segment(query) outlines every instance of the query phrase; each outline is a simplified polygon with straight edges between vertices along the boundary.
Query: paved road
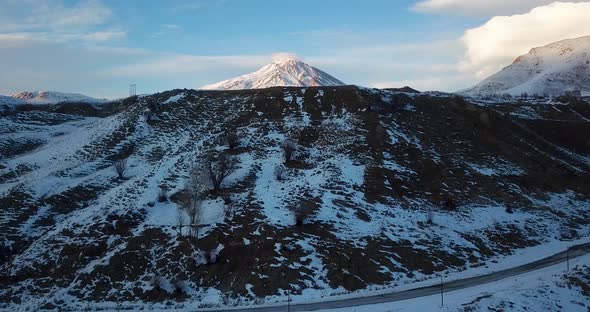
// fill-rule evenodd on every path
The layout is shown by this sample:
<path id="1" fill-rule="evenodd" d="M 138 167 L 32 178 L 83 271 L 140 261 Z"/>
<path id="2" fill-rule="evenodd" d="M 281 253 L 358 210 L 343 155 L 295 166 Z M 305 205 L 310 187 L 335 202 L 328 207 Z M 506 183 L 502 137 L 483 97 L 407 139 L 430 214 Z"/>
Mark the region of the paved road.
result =
<path id="1" fill-rule="evenodd" d="M 290 311 L 315 311 L 320 310 L 352 307 L 391 302 L 428 296 L 440 293 L 440 285 L 435 285 L 378 295 L 306 304 L 299 304 L 291 305 Z M 564 251 L 549 257 L 523 265 L 509 269 L 499 271 L 485 275 L 462 279 L 448 282 L 443 284 L 444 291 L 448 292 L 481 285 L 530 272 L 560 263 L 565 262 L 568 256 L 568 252 Z M 209 311 L 270 312 L 277 312 L 288 311 L 288 307 L 284 304 L 283 306 L 263 307 L 228 310 L 206 310 Z M 590 253 L 590 243 L 570 247 L 569 254 L 570 259 Z"/>

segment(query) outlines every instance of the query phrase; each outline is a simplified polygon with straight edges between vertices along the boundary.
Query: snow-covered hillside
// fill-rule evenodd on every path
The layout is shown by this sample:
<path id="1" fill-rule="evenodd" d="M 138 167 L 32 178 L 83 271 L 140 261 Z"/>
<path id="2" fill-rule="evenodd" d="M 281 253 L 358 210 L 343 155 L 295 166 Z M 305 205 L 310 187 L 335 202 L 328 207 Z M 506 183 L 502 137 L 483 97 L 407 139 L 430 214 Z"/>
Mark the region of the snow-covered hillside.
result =
<path id="1" fill-rule="evenodd" d="M 29 104 L 53 104 L 63 102 L 76 102 L 93 103 L 97 103 L 106 102 L 106 99 L 99 99 L 80 94 L 69 93 L 65 93 L 53 91 L 26 91 L 11 95 L 10 97 L 19 101 Z"/>
<path id="2" fill-rule="evenodd" d="M 519 95 L 526 93 L 530 95 L 534 94 L 555 96 L 564 94 L 569 91 L 579 90 L 584 95 L 590 95 L 590 36 L 565 40 L 549 44 L 545 46 L 531 49 L 529 53 L 519 57 L 509 66 L 479 83 L 474 87 L 461 92 L 464 94 L 473 96 L 480 95 L 500 95 L 504 94 Z"/>
<path id="3" fill-rule="evenodd" d="M 25 102 L 23 100 L 15 98 L 11 96 L 0 95 L 0 105 L 9 105 L 24 104 Z"/>
<path id="4" fill-rule="evenodd" d="M 459 97 L 418 94 L 346 86 L 340 87 L 292 87 L 237 91 L 175 90 L 103 104 L 99 114 L 81 104 L 42 106 L 0 115 L 0 310 L 83 310 L 194 309 L 231 306 L 322 301 L 342 295 L 361 296 L 381 291 L 393 291 L 445 276 L 472 276 L 524 263 L 590 240 L 590 147 L 587 142 L 590 114 L 587 102 L 546 105 L 474 105 Z M 216 191 L 207 178 L 208 165 L 218 168 L 223 155 L 235 165 Z M 208 186 L 198 197 L 189 189 L 196 171 L 199 184 Z M 284 141 L 294 148 L 291 159 L 285 158 Z M 194 206 L 200 207 L 193 222 L 187 210 Z M 126 163 L 120 178 L 114 166 Z M 229 144 L 230 133 L 236 133 L 237 143 Z"/>
<path id="5" fill-rule="evenodd" d="M 444 306 L 441 306 L 441 298 L 439 294 L 429 296 L 393 302 L 337 309 L 320 310 L 316 312 L 381 312 L 404 311 L 431 311 L 450 312 L 487 311 L 534 312 L 549 311 L 580 312 L 587 312 L 590 308 L 590 254 L 570 261 L 571 270 L 567 271 L 563 263 L 531 272 L 512 278 L 508 278 L 479 286 L 450 292 L 444 292 Z"/>
<path id="6" fill-rule="evenodd" d="M 258 89 L 279 86 L 295 86 L 299 87 L 314 86 L 339 86 L 344 85 L 344 83 L 324 72 L 301 61 L 294 57 L 286 55 L 274 57 L 274 61 L 255 72 L 238 77 L 202 87 L 201 89 L 216 90 L 227 90 Z"/>

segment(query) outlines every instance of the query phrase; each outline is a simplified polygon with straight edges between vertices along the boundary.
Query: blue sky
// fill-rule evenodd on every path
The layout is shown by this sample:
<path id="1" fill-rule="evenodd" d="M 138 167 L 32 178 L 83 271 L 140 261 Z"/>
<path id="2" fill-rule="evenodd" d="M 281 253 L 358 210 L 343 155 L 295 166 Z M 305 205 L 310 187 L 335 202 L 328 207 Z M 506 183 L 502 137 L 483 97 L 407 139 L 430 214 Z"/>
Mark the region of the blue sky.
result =
<path id="1" fill-rule="evenodd" d="M 130 29 L 129 44 L 157 50 L 173 50 L 177 52 L 219 55 L 228 54 L 253 54 L 284 50 L 302 54 L 323 47 L 308 36 L 316 32 L 328 32 L 341 33 L 352 32 L 362 34 L 383 34 L 382 41 L 414 41 L 416 36 L 432 35 L 432 29 L 442 29 L 451 34 L 460 34 L 466 27 L 476 25 L 482 21 L 478 19 L 461 19 L 420 14 L 411 10 L 414 1 L 385 1 L 381 0 L 348 2 L 331 0 L 321 1 L 215 0 L 191 2 L 182 0 L 163 3 L 159 1 L 112 1 L 107 3 L 124 18 L 121 22 Z M 163 25 L 174 25 L 180 28 L 166 28 L 162 29 Z M 166 30 L 166 36 L 152 36 Z M 137 8 L 134 3 L 140 4 Z"/>
<path id="2" fill-rule="evenodd" d="M 379 0 L 349 1 L 195 0 L 150 1 L 78 0 L 0 0 L 0 70 L 11 73 L 0 75 L 0 95 L 26 90 L 53 90 L 85 93 L 93 96 L 113 98 L 126 95 L 128 83 L 137 83 L 139 93 L 150 93 L 175 88 L 193 88 L 253 71 L 269 62 L 274 53 L 286 52 L 296 54 L 305 61 L 328 72 L 346 83 L 377 87 L 394 87 L 409 85 L 419 89 L 453 91 L 475 84 L 478 80 L 508 64 L 515 57 L 527 51 L 531 46 L 549 43 L 553 37 L 576 35 L 587 30 L 579 30 L 580 21 L 557 20 L 553 22 L 573 26 L 559 31 L 550 38 L 542 33 L 529 35 L 535 9 L 552 5 L 546 0 L 525 0 L 512 4 L 488 0 L 455 0 L 391 1 Z M 512 23 L 528 31 L 504 33 L 497 31 Z M 501 46 L 511 36 L 523 45 Z M 472 40 L 470 33 L 478 34 L 486 44 Z M 507 17 L 499 22 L 504 27 L 497 27 L 499 15 Z M 488 56 L 490 49 L 504 52 Z M 579 11 L 586 8 L 573 7 L 565 9 Z M 578 6 L 588 2 L 569 1 Z"/>

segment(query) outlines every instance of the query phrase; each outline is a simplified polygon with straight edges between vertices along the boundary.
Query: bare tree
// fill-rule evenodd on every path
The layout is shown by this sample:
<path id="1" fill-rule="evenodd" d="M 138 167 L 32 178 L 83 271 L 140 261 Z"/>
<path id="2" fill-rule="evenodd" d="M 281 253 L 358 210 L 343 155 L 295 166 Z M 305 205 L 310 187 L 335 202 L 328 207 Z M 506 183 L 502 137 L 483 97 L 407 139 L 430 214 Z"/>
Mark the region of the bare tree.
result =
<path id="1" fill-rule="evenodd" d="M 236 170 L 237 167 L 236 160 L 232 157 L 225 154 L 221 154 L 216 162 L 209 160 L 209 178 L 211 182 L 214 192 L 217 193 L 221 188 L 223 181 Z"/>
<path id="2" fill-rule="evenodd" d="M 238 133 L 236 129 L 234 128 L 230 128 L 226 130 L 225 135 L 225 140 L 228 145 L 229 149 L 233 149 L 238 146 L 240 142 Z"/>
<path id="3" fill-rule="evenodd" d="M 285 159 L 285 163 L 289 163 L 292 160 L 293 154 L 296 150 L 297 149 L 297 145 L 291 140 L 287 138 L 281 143 L 281 147 L 283 151 L 283 154 Z"/>
<path id="4" fill-rule="evenodd" d="M 127 166 L 127 160 L 126 158 L 124 159 L 120 159 L 114 162 L 113 165 L 117 174 L 119 179 L 123 179 Z"/>
<path id="5" fill-rule="evenodd" d="M 189 172 L 189 176 L 185 184 L 185 189 L 189 194 L 189 196 L 196 197 L 202 197 L 211 187 L 211 181 L 206 167 L 199 163 L 194 163 L 191 167 Z"/>
<path id="6" fill-rule="evenodd" d="M 202 214 L 201 211 L 202 206 L 202 202 L 201 198 L 195 197 L 191 197 L 186 204 L 185 209 L 188 213 L 190 225 L 190 234 L 198 239 L 199 235 L 199 226 L 201 222 L 201 218 Z"/>
<path id="7" fill-rule="evenodd" d="M 204 168 L 197 164 L 193 164 L 190 170 L 188 179 L 185 186 L 185 192 L 188 198 L 184 204 L 184 209 L 187 213 L 189 217 L 189 221 L 191 228 L 190 234 L 198 238 L 198 227 L 200 223 L 202 202 L 206 192 L 210 187 L 210 181 Z"/>
<path id="8" fill-rule="evenodd" d="M 182 237 L 182 229 L 186 223 L 186 216 L 184 210 L 179 207 L 177 210 L 177 218 L 176 220 L 178 228 L 178 233 L 179 237 Z"/>

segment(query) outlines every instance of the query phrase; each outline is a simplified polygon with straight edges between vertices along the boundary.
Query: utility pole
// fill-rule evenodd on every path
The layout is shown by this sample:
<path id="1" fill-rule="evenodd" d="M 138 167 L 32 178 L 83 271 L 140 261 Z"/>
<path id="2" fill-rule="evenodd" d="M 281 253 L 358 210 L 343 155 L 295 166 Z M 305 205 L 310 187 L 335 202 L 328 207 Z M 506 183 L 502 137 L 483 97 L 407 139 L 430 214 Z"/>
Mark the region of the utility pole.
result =
<path id="1" fill-rule="evenodd" d="M 569 272 L 570 268 L 569 260 L 570 258 L 569 254 L 570 250 L 570 248 L 568 245 L 566 252 L 566 258 L 567 268 L 567 272 Z"/>
<path id="2" fill-rule="evenodd" d="M 136 84 L 130 84 L 129 89 L 129 97 L 136 96 Z"/>
<path id="3" fill-rule="evenodd" d="M 444 306 L 444 302 L 443 287 L 443 276 L 441 273 L 440 277 L 441 279 L 440 286 L 441 302 L 441 306 L 445 307 Z"/>

